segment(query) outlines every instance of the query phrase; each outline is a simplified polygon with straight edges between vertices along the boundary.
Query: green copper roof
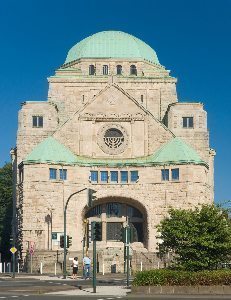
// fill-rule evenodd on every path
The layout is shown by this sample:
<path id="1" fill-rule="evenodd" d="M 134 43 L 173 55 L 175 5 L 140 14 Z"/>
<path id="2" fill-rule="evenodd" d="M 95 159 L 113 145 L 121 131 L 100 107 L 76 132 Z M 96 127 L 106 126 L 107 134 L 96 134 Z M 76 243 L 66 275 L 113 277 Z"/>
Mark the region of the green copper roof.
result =
<path id="1" fill-rule="evenodd" d="M 26 157 L 25 161 L 29 163 L 31 162 L 34 163 L 48 163 L 67 164 L 75 164 L 76 162 L 76 158 L 74 154 L 67 148 L 52 137 L 48 137 L 34 148 L 30 154 Z"/>
<path id="2" fill-rule="evenodd" d="M 155 51 L 148 45 L 139 39 L 129 34 L 119 31 L 104 31 L 92 35 L 86 38 L 78 43 L 69 50 L 65 63 L 68 63 L 75 60 L 82 58 L 110 58 L 133 59 L 140 59 L 149 61 L 153 63 L 159 64 L 159 62 Z"/>
<path id="3" fill-rule="evenodd" d="M 199 156 L 196 151 L 179 138 L 174 138 L 167 143 L 163 146 L 157 151 L 153 154 L 145 157 L 141 157 L 128 159 L 99 159 L 88 157 L 78 156 L 74 155 L 71 151 L 57 141 L 53 137 L 49 137 L 35 147 L 35 149 L 28 155 L 24 161 L 24 163 L 43 163 L 66 164 L 85 166 L 108 166 L 113 167 L 136 166 L 168 165 L 191 164 L 196 164 L 208 166 Z"/>
<path id="4" fill-rule="evenodd" d="M 171 141 L 164 145 L 153 155 L 152 156 L 152 160 L 157 164 L 162 164 L 160 165 L 169 164 L 185 164 L 189 163 L 196 164 L 206 164 L 200 157 L 195 150 L 181 139 L 176 137 L 171 140 Z"/>

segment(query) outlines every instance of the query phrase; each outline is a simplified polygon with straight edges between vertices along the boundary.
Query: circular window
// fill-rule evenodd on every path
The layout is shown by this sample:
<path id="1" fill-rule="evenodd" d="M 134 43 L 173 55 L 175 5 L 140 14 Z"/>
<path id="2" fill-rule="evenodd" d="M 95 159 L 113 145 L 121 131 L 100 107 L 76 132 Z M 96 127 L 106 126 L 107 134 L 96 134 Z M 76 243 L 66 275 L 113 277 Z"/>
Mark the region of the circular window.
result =
<path id="1" fill-rule="evenodd" d="M 119 130 L 115 128 L 111 128 L 107 130 L 106 131 L 104 135 L 104 141 L 106 145 L 107 146 L 112 149 L 114 149 L 118 148 L 122 145 L 124 141 L 124 137 L 122 132 Z"/>
<path id="2" fill-rule="evenodd" d="M 103 126 L 100 130 L 98 136 L 98 143 L 100 147 L 105 153 L 112 154 L 117 154 L 122 153 L 125 149 L 127 145 L 127 134 L 124 128 L 121 126 L 117 124 L 110 124 Z"/>

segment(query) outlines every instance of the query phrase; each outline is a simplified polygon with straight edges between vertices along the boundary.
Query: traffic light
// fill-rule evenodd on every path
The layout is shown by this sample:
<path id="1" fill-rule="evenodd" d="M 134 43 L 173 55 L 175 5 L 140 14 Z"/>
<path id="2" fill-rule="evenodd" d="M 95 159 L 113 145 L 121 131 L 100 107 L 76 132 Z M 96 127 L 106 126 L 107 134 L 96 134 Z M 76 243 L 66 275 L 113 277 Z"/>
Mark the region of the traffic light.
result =
<path id="1" fill-rule="evenodd" d="M 134 241 L 134 228 L 132 227 L 128 227 L 129 226 L 125 227 L 121 227 L 120 234 L 120 240 L 124 243 L 133 243 Z"/>
<path id="2" fill-rule="evenodd" d="M 71 245 L 72 247 L 72 237 L 68 235 L 67 236 L 67 247 L 68 249 Z"/>
<path id="3" fill-rule="evenodd" d="M 60 238 L 60 248 L 64 248 L 64 235 L 61 235 Z"/>
<path id="4" fill-rule="evenodd" d="M 92 233 L 92 240 L 99 241 L 103 240 L 102 239 L 102 223 L 100 222 L 91 222 L 91 225 L 92 229 L 91 227 Z"/>
<path id="5" fill-rule="evenodd" d="M 91 228 L 92 230 L 91 225 L 91 224 L 88 220 L 87 223 L 87 230 L 86 245 L 88 249 L 89 247 L 90 242 L 91 244 L 92 237 Z"/>
<path id="6" fill-rule="evenodd" d="M 92 189 L 88 189 L 88 206 L 91 207 L 92 207 L 93 203 L 97 198 L 94 194 L 96 193 L 96 191 Z"/>

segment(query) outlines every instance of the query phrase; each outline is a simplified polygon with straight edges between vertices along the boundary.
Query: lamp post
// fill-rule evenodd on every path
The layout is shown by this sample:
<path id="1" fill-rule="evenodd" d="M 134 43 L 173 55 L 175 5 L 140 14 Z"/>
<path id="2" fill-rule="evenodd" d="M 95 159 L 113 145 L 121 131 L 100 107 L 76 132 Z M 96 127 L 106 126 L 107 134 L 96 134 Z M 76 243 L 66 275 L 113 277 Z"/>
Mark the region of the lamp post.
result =
<path id="1" fill-rule="evenodd" d="M 64 256 L 63 273 L 63 279 L 66 279 L 66 252 L 67 248 L 66 233 L 66 219 L 67 207 L 69 202 L 72 197 L 73 196 L 85 190 L 87 190 L 87 188 L 83 188 L 85 189 L 82 189 L 78 191 L 71 194 L 68 198 L 64 208 Z"/>

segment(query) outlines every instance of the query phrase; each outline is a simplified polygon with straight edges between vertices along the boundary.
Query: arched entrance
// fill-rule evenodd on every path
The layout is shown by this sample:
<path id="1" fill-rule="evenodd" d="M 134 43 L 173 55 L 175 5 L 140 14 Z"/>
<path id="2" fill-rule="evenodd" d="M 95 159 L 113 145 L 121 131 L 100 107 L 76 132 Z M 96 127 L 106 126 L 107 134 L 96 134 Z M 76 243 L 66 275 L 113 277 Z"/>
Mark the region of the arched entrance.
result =
<path id="1" fill-rule="evenodd" d="M 88 219 L 90 222 L 94 221 L 99 222 L 103 225 L 101 226 L 102 234 L 102 242 L 117 242 L 121 241 L 121 227 L 125 227 L 127 223 L 132 228 L 133 234 L 133 243 L 138 242 L 146 244 L 146 230 L 145 232 L 147 216 L 145 210 L 141 204 L 137 204 L 138 202 L 127 198 L 111 197 L 106 198 L 102 198 L 98 200 L 96 205 L 84 212 L 84 219 Z"/>

